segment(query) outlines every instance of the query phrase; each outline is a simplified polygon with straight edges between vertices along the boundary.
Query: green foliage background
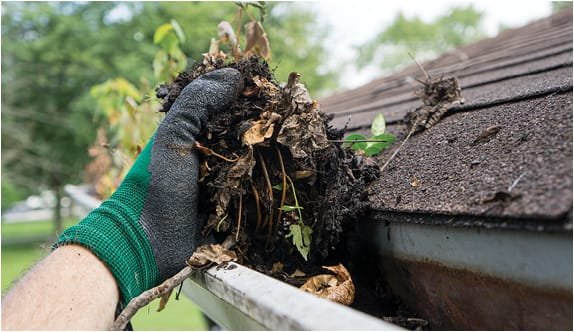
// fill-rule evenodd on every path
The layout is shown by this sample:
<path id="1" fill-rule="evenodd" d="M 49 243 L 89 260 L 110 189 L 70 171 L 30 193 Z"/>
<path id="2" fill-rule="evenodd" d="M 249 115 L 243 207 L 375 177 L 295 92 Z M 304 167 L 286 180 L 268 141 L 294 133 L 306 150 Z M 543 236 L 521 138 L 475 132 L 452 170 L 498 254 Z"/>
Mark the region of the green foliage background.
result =
<path id="1" fill-rule="evenodd" d="M 419 60 L 429 59 L 456 47 L 473 42 L 485 37 L 485 33 L 481 25 L 484 14 L 474 8 L 472 4 L 464 6 L 457 6 L 447 10 L 441 15 L 428 23 L 417 16 L 407 17 L 402 13 L 398 13 L 392 23 L 381 31 L 372 39 L 363 44 L 358 46 L 359 57 L 357 62 L 360 68 L 370 64 L 377 65 L 388 72 L 401 65 L 412 63 L 409 53 L 413 54 Z"/>
<path id="2" fill-rule="evenodd" d="M 95 101 L 89 93 L 90 87 L 116 77 L 122 77 L 135 84 L 153 81 L 152 61 L 159 48 L 153 44 L 153 33 L 157 27 L 174 19 L 179 22 L 187 38 L 181 49 L 188 57 L 188 66 L 202 59 L 201 53 L 207 52 L 211 37 L 217 37 L 217 24 L 224 19 L 233 22 L 237 7 L 230 2 L 2 2 L 2 178 L 3 206 L 41 188 L 57 189 L 67 183 L 78 183 L 82 181 L 84 165 L 90 160 L 87 151 L 95 136 L 95 131 L 106 119 L 96 113 Z M 320 40 L 325 30 L 318 25 L 315 14 L 295 3 L 278 3 L 268 3 L 265 27 L 271 41 L 273 59 L 270 64 L 279 80 L 286 80 L 290 71 L 300 71 L 312 94 L 336 86 L 336 73 L 317 71 L 326 52 Z"/>

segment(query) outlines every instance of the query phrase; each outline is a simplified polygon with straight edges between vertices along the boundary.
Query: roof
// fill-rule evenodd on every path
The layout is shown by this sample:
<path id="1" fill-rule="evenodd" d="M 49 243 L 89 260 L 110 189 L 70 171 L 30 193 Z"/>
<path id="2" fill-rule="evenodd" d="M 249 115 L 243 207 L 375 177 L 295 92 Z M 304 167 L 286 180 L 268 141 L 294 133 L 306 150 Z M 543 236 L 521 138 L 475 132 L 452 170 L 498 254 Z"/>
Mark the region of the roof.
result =
<path id="1" fill-rule="evenodd" d="M 444 118 L 432 128 L 410 138 L 378 179 L 369 189 L 371 205 L 377 216 L 399 216 L 407 221 L 422 222 L 461 223 L 455 216 L 466 216 L 466 224 L 489 226 L 526 225 L 539 229 L 564 228 L 571 229 L 572 209 L 572 160 L 573 156 L 572 103 L 572 13 L 571 8 L 517 29 L 507 30 L 495 37 L 456 49 L 422 65 L 431 76 L 450 75 L 459 78 L 465 105 L 451 107 Z M 402 71 L 367 84 L 323 99 L 321 103 L 324 112 L 335 114 L 333 125 L 340 128 L 347 123 L 351 132 L 367 132 L 375 115 L 381 112 L 385 115 L 388 130 L 396 134 L 399 143 L 406 134 L 406 126 L 402 121 L 407 111 L 413 110 L 422 104 L 413 92 L 420 85 L 415 79 L 425 79 L 414 63 Z M 379 157 L 381 166 L 400 145 L 396 144 Z M 500 130 L 486 139 L 476 141 L 487 129 L 494 126 Z"/>

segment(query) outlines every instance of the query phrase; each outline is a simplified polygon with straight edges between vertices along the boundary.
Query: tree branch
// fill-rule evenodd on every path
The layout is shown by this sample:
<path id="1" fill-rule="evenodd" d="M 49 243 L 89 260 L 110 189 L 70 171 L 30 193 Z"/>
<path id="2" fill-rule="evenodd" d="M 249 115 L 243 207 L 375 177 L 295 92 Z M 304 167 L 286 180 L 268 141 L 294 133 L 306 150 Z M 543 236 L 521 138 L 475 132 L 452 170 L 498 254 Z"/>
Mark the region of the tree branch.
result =
<path id="1" fill-rule="evenodd" d="M 154 300 L 171 293 L 172 290 L 179 285 L 193 273 L 193 269 L 187 265 L 186 267 L 172 277 L 166 280 L 161 284 L 144 292 L 138 296 L 132 299 L 116 319 L 111 329 L 112 330 L 123 330 L 131 319 L 137 312 L 141 308 L 147 305 Z"/>

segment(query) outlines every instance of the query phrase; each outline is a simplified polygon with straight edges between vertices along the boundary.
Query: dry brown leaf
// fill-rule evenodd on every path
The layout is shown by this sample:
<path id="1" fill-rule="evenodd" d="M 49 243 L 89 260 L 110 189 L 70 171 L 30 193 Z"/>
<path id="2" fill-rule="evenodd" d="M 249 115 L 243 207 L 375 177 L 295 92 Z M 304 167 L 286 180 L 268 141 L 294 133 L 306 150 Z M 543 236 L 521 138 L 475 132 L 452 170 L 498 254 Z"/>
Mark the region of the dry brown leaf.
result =
<path id="1" fill-rule="evenodd" d="M 213 198 L 216 207 L 215 212 L 210 215 L 207 223 L 206 230 L 213 229 L 217 229 L 217 231 L 227 231 L 230 225 L 227 219 L 227 208 L 232 196 L 236 196 L 240 193 L 239 189 L 244 176 L 251 177 L 252 171 L 256 161 L 253 152 L 253 148 L 249 148 L 246 154 L 240 157 L 226 173 L 221 173 L 217 181 L 221 181 L 223 184 L 215 194 Z"/>
<path id="2" fill-rule="evenodd" d="M 187 261 L 188 265 L 194 268 L 200 268 L 205 266 L 211 263 L 220 264 L 226 262 L 233 261 L 237 261 L 237 256 L 235 252 L 230 250 L 226 249 L 219 244 L 206 244 L 198 247 L 192 255 Z"/>
<path id="3" fill-rule="evenodd" d="M 279 99 L 280 95 L 280 89 L 274 84 L 265 78 L 263 78 L 258 75 L 257 75 L 252 78 L 252 79 L 255 85 L 267 96 L 272 100 L 274 100 Z"/>
<path id="4" fill-rule="evenodd" d="M 277 136 L 277 142 L 288 147 L 293 157 L 297 159 L 304 158 L 310 156 L 317 151 L 323 150 L 329 147 L 329 143 L 327 137 L 323 120 L 315 108 L 319 106 L 315 103 L 311 103 L 307 109 L 299 114 L 294 114 L 286 118 Z"/>
<path id="5" fill-rule="evenodd" d="M 308 170 L 301 170 L 295 172 L 295 177 L 297 180 L 302 179 L 304 179 L 312 176 L 316 173 L 314 171 Z"/>
<path id="6" fill-rule="evenodd" d="M 273 264 L 271 269 L 271 273 L 274 273 L 283 272 L 284 265 L 280 262 L 277 262 Z"/>
<path id="7" fill-rule="evenodd" d="M 307 274 L 302 271 L 298 269 L 297 269 L 289 276 L 292 278 L 299 278 L 307 276 L 305 275 Z"/>
<path id="8" fill-rule="evenodd" d="M 274 130 L 274 123 L 281 120 L 282 117 L 279 114 L 267 111 L 261 114 L 261 119 L 256 121 L 252 121 L 252 126 L 247 130 L 245 132 L 242 137 L 242 141 L 244 145 L 253 145 L 264 142 L 268 138 L 272 137 Z"/>
<path id="9" fill-rule="evenodd" d="M 233 47 L 237 44 L 237 39 L 233 29 L 230 23 L 226 21 L 221 21 L 218 25 L 218 34 L 222 41 L 227 42 Z"/>
<path id="10" fill-rule="evenodd" d="M 247 42 L 245 48 L 245 54 L 247 55 L 252 54 L 259 55 L 266 60 L 270 60 L 271 56 L 271 52 L 267 35 L 264 31 L 262 26 L 260 22 L 252 21 L 245 25 L 246 37 Z"/>
<path id="11" fill-rule="evenodd" d="M 171 289 L 168 293 L 164 295 L 160 298 L 160 302 L 158 307 L 157 312 L 159 312 L 163 310 L 167 304 L 172 293 L 173 289 Z"/>
<path id="12" fill-rule="evenodd" d="M 335 273 L 335 275 L 329 275 L 325 274 L 312 277 L 303 285 L 299 288 L 305 291 L 314 294 L 320 297 L 346 305 L 352 304 L 355 296 L 355 288 L 350 275 L 346 268 L 341 264 L 334 266 L 324 266 L 322 267 Z"/>
<path id="13" fill-rule="evenodd" d="M 268 121 L 264 120 L 259 120 L 257 121 L 252 121 L 252 126 L 243 134 L 242 141 L 244 145 L 254 145 L 262 142 L 266 139 L 271 137 L 273 135 L 274 125 L 267 125 Z"/>

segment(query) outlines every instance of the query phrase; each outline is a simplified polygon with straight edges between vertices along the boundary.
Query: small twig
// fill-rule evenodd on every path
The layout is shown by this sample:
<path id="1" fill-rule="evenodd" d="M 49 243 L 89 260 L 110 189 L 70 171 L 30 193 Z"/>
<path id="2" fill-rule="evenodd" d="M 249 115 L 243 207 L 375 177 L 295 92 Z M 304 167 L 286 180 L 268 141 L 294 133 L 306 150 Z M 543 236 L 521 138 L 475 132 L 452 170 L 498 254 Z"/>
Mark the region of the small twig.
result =
<path id="1" fill-rule="evenodd" d="M 415 123 L 410 131 L 399 147 L 397 148 L 391 156 L 385 163 L 380 170 L 381 172 L 381 174 L 388 165 L 395 157 L 402 148 L 406 142 L 411 136 L 414 132 L 416 127 L 417 127 L 418 123 Z"/>
<path id="2" fill-rule="evenodd" d="M 518 178 L 514 180 L 510 187 L 509 187 L 507 191 L 510 193 L 523 177 L 526 173 L 527 172 L 523 172 Z"/>
<path id="3" fill-rule="evenodd" d="M 193 273 L 193 269 L 188 266 L 172 277 L 166 280 L 161 284 L 144 292 L 131 300 L 116 319 L 110 330 L 117 330 L 115 331 L 123 330 L 137 311 L 150 303 L 154 300 L 167 294 L 179 285 Z"/>
<path id="4" fill-rule="evenodd" d="M 229 215 L 227 214 L 223 216 L 217 224 L 216 227 L 216 231 L 219 232 L 220 232 L 219 227 L 220 229 L 220 226 L 227 217 Z"/>
<path id="5" fill-rule="evenodd" d="M 261 219 L 260 202 L 259 195 L 257 191 L 257 189 L 254 183 L 252 181 L 251 186 L 256 205 L 257 213 L 256 234 L 259 230 L 261 225 Z"/>
<path id="6" fill-rule="evenodd" d="M 282 174 L 282 194 L 280 204 L 280 208 L 284 205 L 286 198 L 287 181 L 287 177 L 284 164 L 283 161 L 282 155 L 278 147 L 276 147 L 276 151 L 277 151 L 281 168 Z M 282 211 L 283 210 L 279 210 L 278 215 L 277 221 L 277 225 L 279 225 L 281 219 Z"/>
<path id="7" fill-rule="evenodd" d="M 240 186 L 239 203 L 238 213 L 237 224 L 237 229 L 235 239 L 237 241 L 239 240 L 239 236 L 241 224 L 242 210 L 242 205 L 243 207 L 242 200 L 243 192 L 242 185 Z"/>
<path id="8" fill-rule="evenodd" d="M 266 165 L 259 151 L 257 151 L 264 177 L 267 185 L 268 190 L 269 202 L 270 209 L 269 214 L 269 218 L 264 219 L 267 221 L 268 220 L 272 221 L 273 219 L 273 190 L 269 175 L 267 169 Z M 268 224 L 265 221 L 263 227 L 266 228 L 264 227 Z"/>
<path id="9" fill-rule="evenodd" d="M 417 65 L 424 74 L 429 81 L 430 77 L 430 76 L 425 70 L 420 63 L 416 60 L 414 56 L 409 52 L 408 54 Z"/>
<path id="10" fill-rule="evenodd" d="M 206 147 L 197 142 L 194 143 L 194 148 L 208 156 L 214 156 L 219 158 L 225 161 L 234 163 L 238 161 L 239 157 L 234 158 L 236 159 L 231 159 L 217 153 L 211 149 Z"/>
<path id="11" fill-rule="evenodd" d="M 297 209 L 299 216 L 300 220 L 298 221 L 303 224 L 303 220 L 301 211 L 302 207 L 299 205 L 296 193 L 295 187 L 293 182 L 289 176 L 286 176 L 288 181 L 289 181 L 291 186 L 294 198 L 296 208 L 297 207 L 298 207 Z"/>

